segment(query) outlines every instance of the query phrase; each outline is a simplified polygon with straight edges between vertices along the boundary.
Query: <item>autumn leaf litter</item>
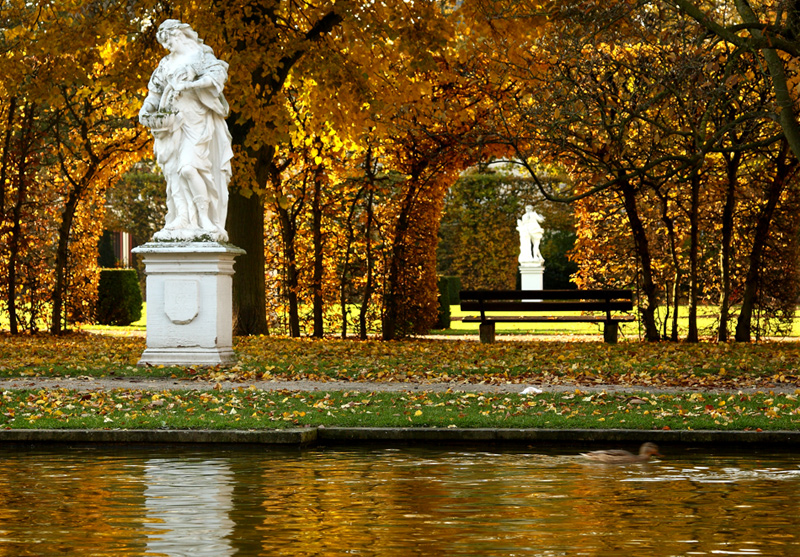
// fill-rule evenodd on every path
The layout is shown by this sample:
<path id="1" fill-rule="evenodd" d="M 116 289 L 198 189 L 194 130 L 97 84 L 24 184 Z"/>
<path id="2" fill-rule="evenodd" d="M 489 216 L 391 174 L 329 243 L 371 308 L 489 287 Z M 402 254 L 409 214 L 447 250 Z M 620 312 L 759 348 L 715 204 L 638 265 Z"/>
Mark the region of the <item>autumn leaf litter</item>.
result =
<path id="1" fill-rule="evenodd" d="M 414 340 L 397 342 L 297 339 L 274 337 L 249 337 L 236 339 L 237 364 L 228 368 L 140 368 L 135 365 L 144 347 L 144 339 L 103 335 L 74 334 L 55 339 L 50 336 L 0 336 L 0 375 L 13 379 L 3 381 L 10 388 L 38 385 L 47 387 L 66 386 L 72 389 L 122 388 L 126 389 L 227 388 L 252 385 L 261 389 L 282 389 L 308 391 L 355 390 L 397 391 L 401 390 L 519 392 L 529 386 L 557 393 L 579 388 L 590 391 L 648 390 L 655 392 L 776 390 L 790 392 L 800 386 L 800 350 L 797 343 L 778 342 L 755 344 L 690 344 L 625 342 L 614 346 L 598 342 L 544 341 L 505 341 L 487 345 L 470 340 Z"/>

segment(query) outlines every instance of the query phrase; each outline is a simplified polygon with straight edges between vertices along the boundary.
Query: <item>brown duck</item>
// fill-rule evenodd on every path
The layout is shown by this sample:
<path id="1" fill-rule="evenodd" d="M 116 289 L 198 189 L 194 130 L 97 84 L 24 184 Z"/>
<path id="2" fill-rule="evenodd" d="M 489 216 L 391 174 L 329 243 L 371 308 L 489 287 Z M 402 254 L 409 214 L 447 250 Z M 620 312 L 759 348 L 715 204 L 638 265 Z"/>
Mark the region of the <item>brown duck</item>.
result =
<path id="1" fill-rule="evenodd" d="M 580 454 L 582 456 L 594 461 L 604 463 L 622 464 L 627 463 L 639 463 L 648 461 L 651 456 L 662 456 L 659 452 L 658 448 L 654 443 L 647 442 L 641 446 L 638 454 L 634 454 L 624 450 L 600 450 Z"/>

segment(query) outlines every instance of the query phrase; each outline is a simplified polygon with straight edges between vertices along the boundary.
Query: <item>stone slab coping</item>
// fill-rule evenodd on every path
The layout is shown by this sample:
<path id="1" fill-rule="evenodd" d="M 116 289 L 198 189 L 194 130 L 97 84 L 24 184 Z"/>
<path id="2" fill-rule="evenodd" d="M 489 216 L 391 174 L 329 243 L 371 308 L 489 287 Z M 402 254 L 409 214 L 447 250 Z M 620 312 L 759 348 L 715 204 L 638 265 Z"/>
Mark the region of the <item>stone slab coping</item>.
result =
<path id="1" fill-rule="evenodd" d="M 66 443 L 79 444 L 90 443 L 129 444 L 203 444 L 322 445 L 328 446 L 337 445 L 390 444 L 433 446 L 445 444 L 496 445 L 533 445 L 613 443 L 640 443 L 651 441 L 660 444 L 718 446 L 737 448 L 768 446 L 790 450 L 800 450 L 800 431 L 731 431 L 693 430 L 689 431 L 604 429 L 600 430 L 579 429 L 565 430 L 546 429 L 432 428 L 367 428 L 320 427 L 265 430 L 126 430 L 16 429 L 0 430 L 0 443 Z"/>
<path id="2" fill-rule="evenodd" d="M 245 250 L 231 244 L 212 241 L 152 241 L 136 247 L 133 251 L 138 254 L 159 254 L 179 252 L 215 254 L 213 253 L 231 253 L 237 255 L 246 254 Z"/>

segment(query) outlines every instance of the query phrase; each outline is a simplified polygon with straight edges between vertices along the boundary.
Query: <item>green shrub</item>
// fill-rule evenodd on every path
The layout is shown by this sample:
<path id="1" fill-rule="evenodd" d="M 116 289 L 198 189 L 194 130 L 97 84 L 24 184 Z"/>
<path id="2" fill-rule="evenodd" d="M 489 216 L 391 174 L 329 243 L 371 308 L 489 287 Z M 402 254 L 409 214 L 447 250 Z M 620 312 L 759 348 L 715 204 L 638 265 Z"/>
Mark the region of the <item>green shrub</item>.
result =
<path id="1" fill-rule="evenodd" d="M 573 231 L 557 230 L 547 230 L 542 241 L 541 251 L 545 261 L 545 266 L 542 286 L 546 289 L 576 289 L 577 285 L 569 279 L 578 272 L 578 264 L 569 260 L 567 254 L 574 247 L 576 235 Z"/>
<path id="2" fill-rule="evenodd" d="M 462 289 L 462 284 L 460 276 L 443 276 L 440 278 L 447 281 L 447 290 L 449 298 L 449 305 L 456 305 L 460 304 L 460 292 Z"/>
<path id="3" fill-rule="evenodd" d="M 438 318 L 435 329 L 449 329 L 451 320 L 450 307 L 451 302 L 450 293 L 450 287 L 453 277 L 448 277 L 440 276 L 437 283 L 439 294 L 439 305 Z"/>
<path id="4" fill-rule="evenodd" d="M 128 325 L 140 319 L 142 315 L 142 296 L 136 271 L 132 269 L 101 269 L 98 291 L 98 300 L 96 310 L 96 320 L 99 324 L 121 326 Z"/>
<path id="5" fill-rule="evenodd" d="M 104 231 L 98 246 L 98 266 L 102 268 L 115 268 L 117 265 L 117 259 L 114 250 L 112 233 L 109 231 Z"/>

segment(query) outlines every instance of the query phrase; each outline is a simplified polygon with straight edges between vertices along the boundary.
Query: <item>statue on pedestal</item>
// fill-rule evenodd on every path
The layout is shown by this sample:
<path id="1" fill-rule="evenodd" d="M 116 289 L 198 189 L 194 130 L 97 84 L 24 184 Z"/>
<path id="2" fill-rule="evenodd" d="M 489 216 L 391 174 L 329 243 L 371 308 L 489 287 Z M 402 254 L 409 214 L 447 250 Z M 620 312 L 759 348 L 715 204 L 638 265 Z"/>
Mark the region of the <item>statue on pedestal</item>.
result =
<path id="1" fill-rule="evenodd" d="M 225 121 L 230 109 L 223 95 L 223 88 L 227 78 L 228 64 L 216 58 L 212 49 L 203 42 L 189 25 L 169 18 L 160 25 L 157 35 L 159 43 L 170 51 L 160 62 L 149 81 L 148 94 L 139 113 L 139 121 L 151 129 L 154 137 L 154 153 L 167 181 L 167 214 L 164 228 L 153 236 L 155 240 L 169 241 L 209 240 L 223 242 L 229 238 L 225 229 L 232 156 L 231 137 Z"/>
<path id="2" fill-rule="evenodd" d="M 527 205 L 525 214 L 517 221 L 517 229 L 520 235 L 520 254 L 518 259 L 520 263 L 541 262 L 545 262 L 539 249 L 540 242 L 544 234 L 544 230 L 540 224 L 544 221 L 544 217 L 535 211 L 532 206 Z"/>

